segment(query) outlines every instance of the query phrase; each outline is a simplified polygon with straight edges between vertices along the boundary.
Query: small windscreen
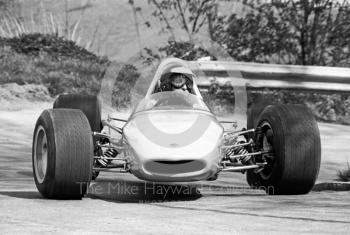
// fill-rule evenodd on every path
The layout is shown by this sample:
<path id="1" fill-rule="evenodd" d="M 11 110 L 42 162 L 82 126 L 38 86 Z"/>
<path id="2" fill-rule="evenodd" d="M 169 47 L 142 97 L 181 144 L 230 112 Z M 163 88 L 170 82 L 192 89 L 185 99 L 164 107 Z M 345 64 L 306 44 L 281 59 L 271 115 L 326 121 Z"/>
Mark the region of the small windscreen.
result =
<path id="1" fill-rule="evenodd" d="M 135 112 L 150 110 L 170 110 L 183 109 L 200 110 L 209 111 L 208 107 L 205 104 L 202 99 L 195 95 L 189 93 L 185 91 L 167 91 L 165 92 L 161 92 L 155 93 L 143 99 L 136 108 Z"/>

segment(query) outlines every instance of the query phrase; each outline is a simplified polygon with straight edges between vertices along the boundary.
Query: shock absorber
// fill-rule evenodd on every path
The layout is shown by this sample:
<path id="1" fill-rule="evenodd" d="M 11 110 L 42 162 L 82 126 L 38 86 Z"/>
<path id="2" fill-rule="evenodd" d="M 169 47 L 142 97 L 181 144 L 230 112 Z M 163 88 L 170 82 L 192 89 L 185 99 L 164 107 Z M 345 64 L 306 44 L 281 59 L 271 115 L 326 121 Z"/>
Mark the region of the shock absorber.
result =
<path id="1" fill-rule="evenodd" d="M 110 158 L 115 158 L 119 153 L 116 149 L 112 148 L 109 148 L 109 149 L 105 151 L 102 157 L 103 158 L 97 159 L 97 161 L 101 166 L 105 167 L 113 160 Z"/>
<path id="2" fill-rule="evenodd" d="M 247 149 L 246 150 L 245 146 L 239 146 L 234 148 L 234 154 L 237 155 L 244 155 L 249 153 Z M 252 157 L 253 156 L 247 155 L 246 156 L 242 156 L 239 160 L 243 163 L 241 164 L 248 164 Z M 237 142 L 237 144 L 243 144 L 247 142 L 244 141 L 241 141 Z"/>
<path id="3" fill-rule="evenodd" d="M 227 151 L 226 156 L 229 157 L 233 155 L 244 155 L 238 159 L 242 162 L 242 164 L 248 165 L 250 161 L 252 158 L 252 156 L 247 154 L 249 154 L 249 152 L 245 146 L 238 146 L 240 145 L 248 143 L 244 140 L 240 140 L 236 142 L 235 145 L 239 145 L 233 147 Z"/>

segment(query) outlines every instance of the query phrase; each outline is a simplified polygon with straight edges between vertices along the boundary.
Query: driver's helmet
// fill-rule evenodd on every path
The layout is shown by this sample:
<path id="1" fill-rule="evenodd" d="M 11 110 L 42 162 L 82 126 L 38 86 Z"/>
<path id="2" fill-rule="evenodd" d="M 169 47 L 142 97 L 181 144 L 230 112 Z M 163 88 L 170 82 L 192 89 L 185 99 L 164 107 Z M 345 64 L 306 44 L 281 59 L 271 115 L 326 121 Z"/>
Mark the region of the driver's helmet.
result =
<path id="1" fill-rule="evenodd" d="M 190 93 L 192 93 L 193 83 L 193 79 L 194 73 L 193 75 L 192 71 L 187 68 L 183 67 L 177 67 L 172 69 L 171 68 L 171 73 L 169 77 L 169 78 L 171 85 L 171 90 L 174 91 L 179 90 L 186 91 Z"/>
<path id="2" fill-rule="evenodd" d="M 174 73 L 170 75 L 171 85 L 172 90 L 179 90 L 188 91 L 188 89 L 186 83 L 186 82 L 188 78 L 183 74 L 178 73 Z"/>

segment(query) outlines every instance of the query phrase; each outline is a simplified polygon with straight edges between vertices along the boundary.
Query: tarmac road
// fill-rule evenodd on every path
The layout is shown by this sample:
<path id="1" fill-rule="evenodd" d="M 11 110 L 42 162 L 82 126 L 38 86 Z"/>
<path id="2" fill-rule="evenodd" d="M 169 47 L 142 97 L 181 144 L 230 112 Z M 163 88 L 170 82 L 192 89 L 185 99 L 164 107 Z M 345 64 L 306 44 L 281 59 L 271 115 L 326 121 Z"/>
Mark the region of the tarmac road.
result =
<path id="1" fill-rule="evenodd" d="M 217 181 L 185 184 L 155 184 L 141 181 L 130 175 L 103 173 L 98 181 L 91 184 L 87 196 L 81 200 L 44 200 L 37 191 L 33 182 L 31 164 L 31 137 L 35 120 L 39 113 L 38 110 L 12 112 L 0 111 L 0 128 L 2 132 L 0 140 L 0 233 L 34 233 L 38 232 L 61 233 L 71 232 L 78 233 L 90 233 L 105 232 L 110 233 L 175 234 L 214 234 L 257 233 L 270 234 L 291 233 L 350 233 L 350 192 L 312 192 L 308 195 L 294 196 L 267 196 L 264 192 L 248 189 L 243 175 L 239 173 L 226 173 L 221 175 Z M 343 167 L 350 149 L 349 142 L 350 127 L 327 124 L 320 124 L 323 148 L 323 159 L 319 180 L 332 180 L 336 175 L 336 170 Z"/>

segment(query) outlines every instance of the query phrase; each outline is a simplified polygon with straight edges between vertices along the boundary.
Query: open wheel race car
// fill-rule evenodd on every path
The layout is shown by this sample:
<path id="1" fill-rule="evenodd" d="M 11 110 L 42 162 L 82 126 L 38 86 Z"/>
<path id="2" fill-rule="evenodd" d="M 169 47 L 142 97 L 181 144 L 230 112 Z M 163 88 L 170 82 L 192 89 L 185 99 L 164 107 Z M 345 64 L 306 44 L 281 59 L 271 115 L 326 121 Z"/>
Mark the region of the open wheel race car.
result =
<path id="1" fill-rule="evenodd" d="M 265 189 L 268 194 L 305 194 L 311 190 L 319 173 L 321 152 L 319 130 L 313 115 L 304 105 L 252 105 L 247 113 L 246 127 L 238 130 L 228 130 L 223 127 L 228 123 L 235 124 L 237 120 L 227 121 L 220 121 L 210 110 L 204 102 L 196 83 L 198 78 L 187 61 L 173 58 L 163 61 L 156 72 L 145 97 L 136 106 L 127 120 L 110 116 L 105 120 L 101 120 L 101 104 L 96 96 L 75 94 L 61 95 L 55 101 L 52 109 L 44 110 L 38 119 L 35 127 L 33 139 L 33 167 L 35 183 L 40 193 L 46 198 L 82 198 L 86 192 L 90 181 L 95 179 L 100 171 L 116 171 L 120 173 L 130 173 L 143 180 L 155 182 L 185 182 L 207 180 L 215 180 L 221 171 L 246 173 L 248 184 L 253 187 Z M 235 101 L 237 107 L 239 94 Z M 187 89 L 177 89 L 183 87 Z"/>

